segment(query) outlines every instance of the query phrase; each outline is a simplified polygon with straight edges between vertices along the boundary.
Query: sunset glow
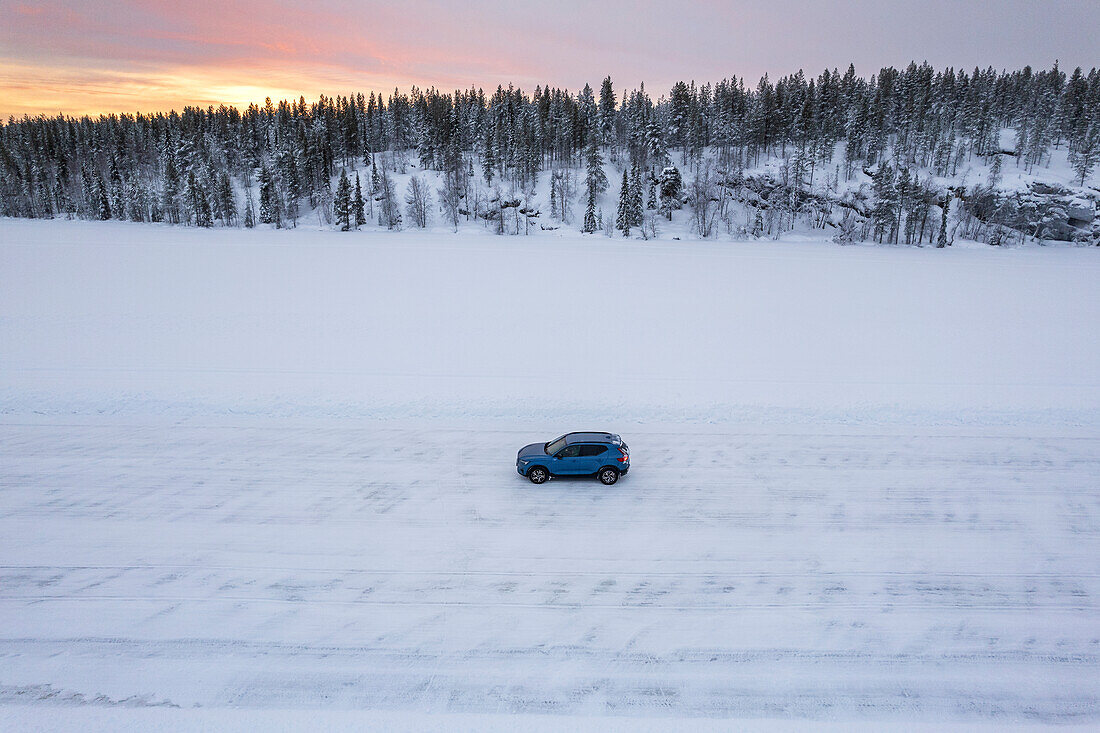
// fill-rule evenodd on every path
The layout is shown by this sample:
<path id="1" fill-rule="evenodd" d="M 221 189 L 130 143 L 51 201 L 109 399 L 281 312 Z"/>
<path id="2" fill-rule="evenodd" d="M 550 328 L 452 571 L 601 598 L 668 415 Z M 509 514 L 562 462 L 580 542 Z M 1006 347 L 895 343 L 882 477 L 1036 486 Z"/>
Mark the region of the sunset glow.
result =
<path id="1" fill-rule="evenodd" d="M 938 0 L 907 8 L 898 3 L 858 0 L 841 9 L 790 0 L 697 3 L 689 6 L 616 0 L 596 6 L 574 0 L 528 6 L 495 0 L 476 4 L 412 0 L 404 3 L 329 1 L 316 3 L 131 0 L 108 2 L 0 0 L 0 117 L 179 109 L 186 105 L 244 105 L 274 99 L 435 86 L 446 89 L 514 83 L 528 90 L 541 83 L 576 89 L 609 73 L 626 87 L 642 81 L 660 94 L 677 78 L 711 80 L 737 75 L 754 82 L 761 74 L 820 69 L 848 58 L 864 71 L 926 58 L 935 66 L 984 64 L 1048 67 L 1057 57 L 1064 67 L 1093 64 L 1100 23 L 1090 0 L 997 3 L 996 15 Z M 1079 21 L 1036 36 L 1055 6 Z M 904 35 L 886 40 L 867 31 L 882 26 L 885 13 Z M 996 42 L 973 37 L 974 23 L 979 23 Z"/>

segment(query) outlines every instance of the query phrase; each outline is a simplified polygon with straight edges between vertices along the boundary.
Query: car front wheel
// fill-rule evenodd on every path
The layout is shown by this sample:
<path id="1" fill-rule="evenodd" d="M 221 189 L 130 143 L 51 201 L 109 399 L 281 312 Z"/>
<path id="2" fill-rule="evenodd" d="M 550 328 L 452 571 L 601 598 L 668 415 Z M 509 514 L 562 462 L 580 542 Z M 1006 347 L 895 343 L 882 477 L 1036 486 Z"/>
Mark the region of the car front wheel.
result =
<path id="1" fill-rule="evenodd" d="M 537 466 L 530 469 L 527 475 L 530 481 L 535 484 L 541 484 L 546 482 L 549 478 L 549 472 L 544 468 L 540 466 Z"/>
<path id="2" fill-rule="evenodd" d="M 609 467 L 605 467 L 599 471 L 598 476 L 599 480 L 605 485 L 610 485 L 615 484 L 619 477 L 619 473 L 616 469 Z"/>

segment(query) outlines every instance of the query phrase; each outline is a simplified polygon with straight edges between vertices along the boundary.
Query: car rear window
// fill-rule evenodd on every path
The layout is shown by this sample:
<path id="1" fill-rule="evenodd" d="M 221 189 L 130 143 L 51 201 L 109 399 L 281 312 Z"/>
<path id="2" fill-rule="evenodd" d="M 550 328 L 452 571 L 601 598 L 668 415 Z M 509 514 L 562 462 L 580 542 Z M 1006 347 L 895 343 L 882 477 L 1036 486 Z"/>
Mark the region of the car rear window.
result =
<path id="1" fill-rule="evenodd" d="M 606 446 L 594 445 L 585 445 L 581 447 L 580 457 L 589 457 L 601 455 L 606 452 L 607 448 Z"/>

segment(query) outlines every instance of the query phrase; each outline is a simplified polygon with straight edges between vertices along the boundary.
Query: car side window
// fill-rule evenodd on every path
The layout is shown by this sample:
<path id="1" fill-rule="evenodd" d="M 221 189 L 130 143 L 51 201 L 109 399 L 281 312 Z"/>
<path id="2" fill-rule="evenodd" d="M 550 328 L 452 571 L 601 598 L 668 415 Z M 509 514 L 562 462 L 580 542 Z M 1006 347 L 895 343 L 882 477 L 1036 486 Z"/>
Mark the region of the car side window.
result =
<path id="1" fill-rule="evenodd" d="M 572 458 L 580 456 L 580 450 L 581 446 L 568 446 L 557 454 L 557 458 Z"/>
<path id="2" fill-rule="evenodd" d="M 592 457 L 601 455 L 607 450 L 606 446 L 592 445 L 581 446 L 581 450 L 580 457 Z"/>

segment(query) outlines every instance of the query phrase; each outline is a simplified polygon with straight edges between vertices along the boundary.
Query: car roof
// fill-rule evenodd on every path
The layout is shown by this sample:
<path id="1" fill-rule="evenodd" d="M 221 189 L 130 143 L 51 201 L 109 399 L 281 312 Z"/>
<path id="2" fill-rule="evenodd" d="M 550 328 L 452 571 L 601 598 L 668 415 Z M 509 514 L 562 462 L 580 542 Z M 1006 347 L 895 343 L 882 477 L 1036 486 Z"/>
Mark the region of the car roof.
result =
<path id="1" fill-rule="evenodd" d="M 605 443 L 621 444 L 621 439 L 618 435 L 608 432 L 590 431 L 569 433 L 565 436 L 566 444 L 569 445 L 580 443 L 588 443 L 592 442 Z"/>

